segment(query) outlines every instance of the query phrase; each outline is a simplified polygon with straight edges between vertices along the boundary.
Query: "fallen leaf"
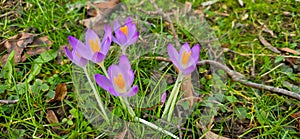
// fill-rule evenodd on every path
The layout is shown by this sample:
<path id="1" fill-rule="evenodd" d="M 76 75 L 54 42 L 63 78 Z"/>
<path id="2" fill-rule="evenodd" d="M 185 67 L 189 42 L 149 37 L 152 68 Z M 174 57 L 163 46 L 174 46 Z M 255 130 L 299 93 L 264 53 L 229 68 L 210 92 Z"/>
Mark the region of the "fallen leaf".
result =
<path id="1" fill-rule="evenodd" d="M 6 62 L 9 54 L 10 54 L 12 50 L 15 50 L 14 61 L 15 63 L 24 62 L 27 58 L 28 57 L 40 54 L 50 49 L 52 43 L 48 38 L 48 36 L 38 37 L 40 38 L 34 38 L 39 35 L 35 34 L 27 33 L 22 33 L 17 35 L 16 35 L 1 43 L 0 42 L 0 47 L 1 51 L 0 52 L 4 51 L 5 49 L 2 48 L 6 48 L 8 53 L 3 56 L 2 59 L 2 66 L 5 65 Z"/>
<path id="2" fill-rule="evenodd" d="M 98 33 L 101 33 L 103 29 L 103 26 L 105 23 L 103 19 L 105 18 L 104 15 L 107 14 L 108 14 L 113 11 L 109 9 L 111 9 L 115 7 L 119 2 L 120 4 L 120 0 L 110 0 L 110 1 L 94 3 L 88 2 L 87 5 L 86 10 L 87 8 L 87 15 L 91 16 L 90 17 L 90 18 L 85 19 L 81 22 L 80 23 L 84 25 L 86 27 L 90 29 L 93 29 L 98 35 L 102 35 Z"/>
<path id="3" fill-rule="evenodd" d="M 47 110 L 46 117 L 49 123 L 51 124 L 55 124 L 59 122 L 57 117 L 56 116 L 56 115 L 53 110 Z"/>
<path id="4" fill-rule="evenodd" d="M 5 65 L 6 62 L 9 54 L 14 50 L 15 52 L 14 58 L 14 62 L 16 63 L 20 62 L 22 58 L 21 59 L 22 53 L 24 49 L 27 45 L 28 43 L 32 43 L 35 35 L 30 33 L 22 33 L 17 35 L 16 35 L 10 38 L 2 43 L 4 46 L 8 51 L 8 53 L 2 57 L 2 66 Z M 4 47 L 2 46 L 0 46 L 0 47 Z"/>
<path id="5" fill-rule="evenodd" d="M 300 55 L 300 52 L 297 51 L 289 48 L 279 48 L 279 50 L 290 53 L 298 55 Z"/>
<path id="6" fill-rule="evenodd" d="M 281 54 L 279 53 L 281 53 L 277 48 L 273 46 L 268 42 L 267 42 L 263 36 L 262 37 L 261 32 L 258 34 L 260 42 L 270 50 L 275 53 Z"/>
<path id="7" fill-rule="evenodd" d="M 57 101 L 62 101 L 65 97 L 67 93 L 67 88 L 65 83 L 60 83 L 62 84 L 59 84 L 56 86 L 55 93 L 54 97 L 47 101 L 45 101 L 49 103 Z"/>
<path id="8" fill-rule="evenodd" d="M 184 98 L 193 97 L 193 89 L 194 91 L 192 81 L 191 74 L 188 75 L 184 75 L 182 84 L 181 85 L 181 89 L 184 93 Z M 189 107 L 192 108 L 194 101 L 194 99 L 188 99 L 190 103 Z"/>
<path id="9" fill-rule="evenodd" d="M 300 131 L 300 111 L 297 112 L 291 115 L 291 117 L 297 119 L 298 125 L 298 131 Z"/>

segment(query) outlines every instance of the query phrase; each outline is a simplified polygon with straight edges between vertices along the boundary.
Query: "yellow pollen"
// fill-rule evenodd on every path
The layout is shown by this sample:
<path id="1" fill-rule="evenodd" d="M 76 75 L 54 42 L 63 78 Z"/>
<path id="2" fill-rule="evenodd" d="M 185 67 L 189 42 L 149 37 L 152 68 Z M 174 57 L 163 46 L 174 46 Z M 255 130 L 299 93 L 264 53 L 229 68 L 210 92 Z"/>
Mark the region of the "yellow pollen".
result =
<path id="1" fill-rule="evenodd" d="M 89 43 L 91 48 L 93 52 L 100 52 L 100 47 L 99 43 L 98 38 L 95 40 L 89 39 Z"/>
<path id="2" fill-rule="evenodd" d="M 125 86 L 125 82 L 122 74 L 120 73 L 119 72 L 117 78 L 115 75 L 114 79 L 114 83 L 118 86 L 118 88 L 122 90 L 122 88 L 123 90 Z"/>
<path id="3" fill-rule="evenodd" d="M 191 54 L 191 50 L 190 52 L 186 52 L 184 49 L 182 56 L 182 64 L 187 64 Z"/>
<path id="4" fill-rule="evenodd" d="M 120 31 L 122 31 L 127 37 L 128 33 L 128 27 L 126 25 L 122 27 L 121 26 Z"/>

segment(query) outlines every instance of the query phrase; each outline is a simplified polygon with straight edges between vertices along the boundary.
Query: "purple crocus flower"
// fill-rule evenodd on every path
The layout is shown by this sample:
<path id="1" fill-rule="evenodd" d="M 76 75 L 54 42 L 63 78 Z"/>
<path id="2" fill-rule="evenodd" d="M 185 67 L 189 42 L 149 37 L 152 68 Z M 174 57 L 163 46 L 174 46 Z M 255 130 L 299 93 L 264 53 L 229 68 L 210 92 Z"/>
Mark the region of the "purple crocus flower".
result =
<path id="1" fill-rule="evenodd" d="M 73 48 L 72 53 L 67 46 L 65 47 L 64 48 L 67 56 L 72 62 L 81 67 L 85 67 L 88 62 L 88 60 L 82 57 L 76 50 L 76 48 L 77 44 L 81 45 L 80 43 L 82 42 L 74 40 L 70 39 L 72 40 L 69 39 L 69 42 Z"/>
<path id="2" fill-rule="evenodd" d="M 94 77 L 96 81 L 97 84 L 102 88 L 106 90 L 115 96 L 128 96 L 126 97 L 134 96 L 138 91 L 138 86 L 134 85 L 132 88 L 131 86 L 133 82 L 134 78 L 134 74 L 131 68 L 130 63 L 128 59 L 125 55 L 120 56 L 120 60 L 119 65 L 111 65 L 108 69 L 108 74 L 109 78 L 106 77 L 100 74 L 96 74 Z"/>
<path id="3" fill-rule="evenodd" d="M 95 63 L 99 63 L 103 61 L 110 47 L 112 41 L 112 37 L 111 29 L 108 25 L 104 27 L 105 33 L 103 38 L 101 42 L 98 36 L 93 30 L 89 29 L 87 30 L 85 38 L 86 44 L 87 45 L 85 45 L 74 37 L 70 36 L 69 35 L 69 40 L 71 40 L 71 42 L 79 42 L 81 43 L 73 44 L 70 43 L 72 47 L 76 46 L 76 50 L 80 55 L 86 59 L 90 60 Z"/>
<path id="4" fill-rule="evenodd" d="M 160 101 L 162 105 L 165 101 L 167 96 L 166 92 L 164 92 L 161 97 L 161 100 Z"/>
<path id="5" fill-rule="evenodd" d="M 119 45 L 120 45 L 123 53 L 123 55 L 125 51 L 128 46 L 134 43 L 138 40 L 139 34 L 139 33 L 136 28 L 136 24 L 133 23 L 131 19 L 131 18 L 128 17 L 126 21 L 122 26 L 116 21 L 114 21 L 114 26 L 115 38 L 113 35 L 113 41 Z"/>
<path id="6" fill-rule="evenodd" d="M 196 69 L 196 65 L 198 61 L 199 57 L 200 48 L 199 44 L 194 45 L 192 49 L 190 49 L 190 47 L 188 43 L 185 43 L 181 48 L 178 54 L 177 50 L 172 46 L 174 45 L 170 44 L 169 43 L 167 50 L 168 48 L 168 54 L 170 58 L 173 63 L 179 70 L 183 75 L 187 75 L 191 73 Z"/>

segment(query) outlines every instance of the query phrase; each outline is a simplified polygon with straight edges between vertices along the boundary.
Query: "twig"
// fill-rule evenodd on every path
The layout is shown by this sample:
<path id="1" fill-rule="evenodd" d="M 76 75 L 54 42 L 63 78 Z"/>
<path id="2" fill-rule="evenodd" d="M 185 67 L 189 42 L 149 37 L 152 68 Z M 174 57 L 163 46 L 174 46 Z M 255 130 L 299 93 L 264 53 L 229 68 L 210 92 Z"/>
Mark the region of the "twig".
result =
<path id="1" fill-rule="evenodd" d="M 176 44 L 179 48 L 180 44 L 178 40 L 178 37 L 175 30 L 174 25 L 169 15 L 170 14 L 166 14 L 162 11 L 163 10 L 159 8 L 154 1 L 155 0 L 149 0 L 152 5 L 158 13 L 159 14 L 166 20 L 170 23 L 171 30 L 173 35 L 175 39 Z"/>
<path id="2" fill-rule="evenodd" d="M 260 84 L 245 80 L 243 75 L 241 73 L 234 71 L 230 69 L 226 66 L 216 61 L 210 60 L 202 60 L 197 63 L 198 66 L 209 64 L 214 66 L 223 70 L 230 76 L 233 81 L 241 83 L 244 85 L 255 88 L 263 90 L 265 90 L 280 94 L 288 96 L 294 98 L 298 100 L 300 100 L 300 94 L 290 91 L 280 88 L 266 85 Z M 160 60 L 168 62 L 171 61 L 167 59 L 162 57 L 153 57 L 152 59 Z M 145 57 L 148 58 L 150 57 Z"/>
<path id="3" fill-rule="evenodd" d="M 14 100 L 0 100 L 0 104 L 14 104 L 18 102 L 18 99 Z"/>
<path id="4" fill-rule="evenodd" d="M 254 54 L 242 53 L 228 49 L 229 48 L 223 48 L 223 51 L 226 52 L 231 52 L 239 55 L 248 57 L 249 56 L 254 56 L 252 55 L 257 56 L 263 56 L 276 57 L 281 56 L 287 58 L 296 58 L 300 59 L 300 56 L 285 55 L 273 54 Z"/>
<path id="5" fill-rule="evenodd" d="M 242 74 L 237 72 L 230 69 L 226 66 L 218 62 L 210 60 L 201 60 L 203 61 L 199 61 L 197 65 L 199 65 L 210 64 L 218 67 L 222 69 L 230 76 L 232 80 L 243 84 L 247 86 L 263 90 L 265 90 L 273 92 L 284 95 L 295 98 L 299 100 L 300 100 L 300 94 L 290 91 L 276 87 L 260 84 L 251 82 L 244 79 L 239 75 L 243 75 Z"/>

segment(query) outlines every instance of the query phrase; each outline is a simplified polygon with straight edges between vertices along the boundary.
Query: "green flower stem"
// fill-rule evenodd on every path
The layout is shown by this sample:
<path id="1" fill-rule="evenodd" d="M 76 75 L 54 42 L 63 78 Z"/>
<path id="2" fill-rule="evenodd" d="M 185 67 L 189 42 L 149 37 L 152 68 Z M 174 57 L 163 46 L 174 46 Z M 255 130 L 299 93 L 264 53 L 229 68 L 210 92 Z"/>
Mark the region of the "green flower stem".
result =
<path id="1" fill-rule="evenodd" d="M 87 68 L 85 67 L 83 67 L 84 72 L 87 78 L 89 83 L 91 86 L 95 96 L 98 104 L 102 113 L 103 113 L 104 117 L 104 118 L 108 123 L 109 121 L 109 120 L 104 108 L 102 101 L 93 83 L 90 78 L 89 73 L 88 75 Z"/>
<path id="2" fill-rule="evenodd" d="M 169 98 L 168 99 L 166 104 L 162 115 L 161 118 L 165 118 L 165 117 L 168 112 L 168 121 L 170 121 L 170 116 L 171 118 L 170 114 L 172 115 L 173 110 L 170 109 L 174 109 L 174 107 L 176 103 L 175 104 L 179 91 L 180 87 L 183 77 L 182 73 L 180 72 L 178 75 L 177 79 L 175 83 Z"/>
<path id="3" fill-rule="evenodd" d="M 156 125 L 141 118 L 137 117 L 136 117 L 134 119 L 136 122 L 140 122 L 150 127 L 159 131 L 172 137 L 176 139 L 178 139 L 180 138 L 170 132 L 163 129 L 164 128 L 159 127 Z"/>
<path id="4" fill-rule="evenodd" d="M 101 67 L 101 68 L 107 78 L 108 78 L 108 74 L 106 69 L 104 65 L 104 60 L 101 62 L 97 64 Z"/>
<path id="5" fill-rule="evenodd" d="M 129 104 L 129 103 L 126 97 L 124 97 L 120 96 L 119 98 L 124 108 L 127 109 L 131 117 L 134 118 L 136 116 L 135 113 L 132 108 Z"/>

